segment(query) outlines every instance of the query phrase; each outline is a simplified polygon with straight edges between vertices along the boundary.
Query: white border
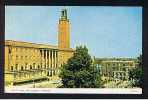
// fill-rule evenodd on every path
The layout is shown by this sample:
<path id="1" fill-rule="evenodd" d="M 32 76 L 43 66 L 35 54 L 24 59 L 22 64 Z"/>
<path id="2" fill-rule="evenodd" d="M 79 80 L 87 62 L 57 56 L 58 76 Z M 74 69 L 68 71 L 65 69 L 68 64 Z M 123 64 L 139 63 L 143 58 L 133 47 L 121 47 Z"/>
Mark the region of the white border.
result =
<path id="1" fill-rule="evenodd" d="M 132 89 L 126 88 L 93 88 L 95 89 L 91 88 L 23 88 L 25 89 L 21 88 L 5 88 L 5 93 L 55 93 L 62 94 L 60 93 L 64 94 L 62 93 L 67 94 L 142 94 L 142 89 L 140 88 L 130 88 Z"/>

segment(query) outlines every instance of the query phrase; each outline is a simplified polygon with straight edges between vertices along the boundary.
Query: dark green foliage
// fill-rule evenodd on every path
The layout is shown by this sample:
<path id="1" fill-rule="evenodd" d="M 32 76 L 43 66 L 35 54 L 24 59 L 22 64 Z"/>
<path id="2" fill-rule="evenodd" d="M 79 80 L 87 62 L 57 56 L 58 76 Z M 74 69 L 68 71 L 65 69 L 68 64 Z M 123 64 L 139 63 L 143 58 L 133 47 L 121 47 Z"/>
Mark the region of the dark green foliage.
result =
<path id="1" fill-rule="evenodd" d="M 142 86 L 142 79 L 143 75 L 142 64 L 142 56 L 141 54 L 138 58 L 138 66 L 134 68 L 130 69 L 129 74 L 129 78 L 130 80 L 134 80 L 134 82 L 133 86 L 143 87 Z"/>
<path id="2" fill-rule="evenodd" d="M 137 68 L 132 68 L 129 72 L 129 76 L 130 80 L 134 80 L 135 81 L 133 85 L 134 86 L 136 86 L 141 87 L 142 85 L 142 78 L 143 74 L 142 69 L 141 67 L 135 67 Z"/>
<path id="3" fill-rule="evenodd" d="M 141 55 L 137 58 L 138 60 L 139 67 L 142 67 L 142 55 Z"/>
<path id="4" fill-rule="evenodd" d="M 88 53 L 88 49 L 84 46 L 85 47 L 79 46 L 81 47 L 76 47 L 76 50 L 73 57 L 68 60 L 67 64 L 64 64 L 61 69 L 60 77 L 62 78 L 63 87 L 66 88 L 93 88 L 100 87 L 101 83 L 101 79 L 99 73 L 99 71 L 97 70 L 95 65 L 93 63 L 92 65 L 92 60 L 90 55 Z"/>

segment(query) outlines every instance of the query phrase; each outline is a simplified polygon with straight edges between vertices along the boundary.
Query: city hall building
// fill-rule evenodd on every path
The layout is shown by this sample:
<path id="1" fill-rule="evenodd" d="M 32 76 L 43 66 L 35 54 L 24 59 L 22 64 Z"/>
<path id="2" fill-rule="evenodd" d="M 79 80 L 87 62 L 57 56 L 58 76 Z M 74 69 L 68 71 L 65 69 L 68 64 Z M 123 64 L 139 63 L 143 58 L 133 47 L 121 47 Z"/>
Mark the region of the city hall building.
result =
<path id="1" fill-rule="evenodd" d="M 58 75 L 59 71 L 59 66 L 60 68 L 62 64 L 66 63 L 69 58 L 73 56 L 74 51 L 71 47 L 70 49 L 70 32 L 69 27 L 70 25 L 69 20 L 67 17 L 67 12 L 64 8 L 61 12 L 61 16 L 59 20 L 58 31 L 58 46 L 56 46 L 45 44 L 39 44 L 26 42 L 9 40 L 5 40 L 5 70 L 4 74 L 5 78 L 5 84 L 8 85 L 14 85 L 20 83 L 28 82 L 52 78 L 57 75 Z"/>

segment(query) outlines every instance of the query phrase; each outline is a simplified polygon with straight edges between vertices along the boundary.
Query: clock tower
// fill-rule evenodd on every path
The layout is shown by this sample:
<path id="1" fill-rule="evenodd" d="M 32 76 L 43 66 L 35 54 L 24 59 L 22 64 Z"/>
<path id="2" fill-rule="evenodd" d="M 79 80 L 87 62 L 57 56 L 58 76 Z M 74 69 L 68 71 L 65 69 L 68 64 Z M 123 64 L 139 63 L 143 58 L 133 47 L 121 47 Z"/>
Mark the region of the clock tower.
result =
<path id="1" fill-rule="evenodd" d="M 69 27 L 70 27 L 69 23 L 69 19 L 67 17 L 67 11 L 68 10 L 64 9 L 61 11 L 61 15 L 59 20 L 58 33 L 58 47 L 61 48 L 70 48 L 70 32 Z"/>

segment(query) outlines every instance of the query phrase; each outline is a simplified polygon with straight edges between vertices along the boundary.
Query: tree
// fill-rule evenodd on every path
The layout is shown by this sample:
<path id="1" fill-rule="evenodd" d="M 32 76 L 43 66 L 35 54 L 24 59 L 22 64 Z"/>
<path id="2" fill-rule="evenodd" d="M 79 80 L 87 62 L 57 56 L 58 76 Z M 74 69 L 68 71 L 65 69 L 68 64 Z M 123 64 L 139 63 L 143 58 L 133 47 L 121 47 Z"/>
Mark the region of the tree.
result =
<path id="1" fill-rule="evenodd" d="M 137 57 L 138 61 L 138 66 L 141 67 L 142 67 L 142 56 L 141 53 L 139 57 Z"/>
<path id="2" fill-rule="evenodd" d="M 138 60 L 138 66 L 134 67 L 136 68 L 131 68 L 129 72 L 129 79 L 135 82 L 133 82 L 133 86 L 143 87 L 142 86 L 142 79 L 143 75 L 142 66 L 142 55 L 141 55 L 137 58 Z"/>
<path id="3" fill-rule="evenodd" d="M 74 57 L 72 57 L 68 60 L 67 64 L 65 64 L 61 67 L 61 71 L 59 76 L 61 77 L 64 89 L 65 88 L 93 88 L 100 87 L 101 85 L 101 79 L 97 69 L 96 64 L 95 66 L 92 62 L 91 56 L 88 54 L 88 50 L 85 45 L 84 47 L 80 46 L 78 46 L 80 47 L 76 47 L 76 50 L 73 56 Z"/>

